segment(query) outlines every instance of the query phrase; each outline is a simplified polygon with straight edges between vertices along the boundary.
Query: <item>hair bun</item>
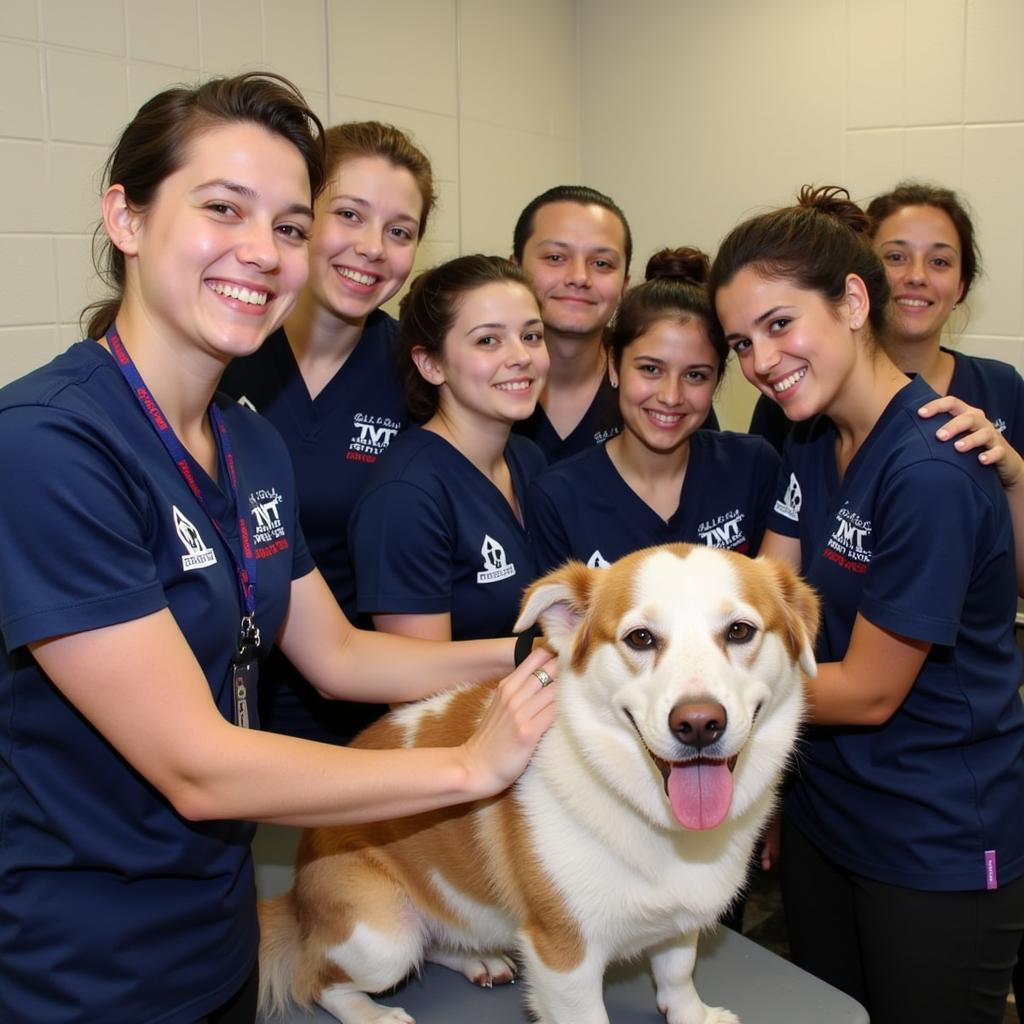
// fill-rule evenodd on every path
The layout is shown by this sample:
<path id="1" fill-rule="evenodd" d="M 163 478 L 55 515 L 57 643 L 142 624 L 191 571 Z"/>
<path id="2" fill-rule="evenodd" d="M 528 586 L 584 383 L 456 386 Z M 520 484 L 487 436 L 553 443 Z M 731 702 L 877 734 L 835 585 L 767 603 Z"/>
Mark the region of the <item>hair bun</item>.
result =
<path id="1" fill-rule="evenodd" d="M 871 220 L 864 211 L 850 199 L 848 190 L 839 186 L 816 186 L 806 185 L 801 188 L 797 202 L 799 207 L 813 210 L 836 219 L 858 235 L 870 236 Z"/>
<path id="2" fill-rule="evenodd" d="M 710 263 L 709 258 L 704 252 L 694 247 L 681 247 L 673 249 L 665 248 L 651 256 L 646 266 L 645 280 L 665 279 L 698 286 L 704 285 L 707 281 Z"/>

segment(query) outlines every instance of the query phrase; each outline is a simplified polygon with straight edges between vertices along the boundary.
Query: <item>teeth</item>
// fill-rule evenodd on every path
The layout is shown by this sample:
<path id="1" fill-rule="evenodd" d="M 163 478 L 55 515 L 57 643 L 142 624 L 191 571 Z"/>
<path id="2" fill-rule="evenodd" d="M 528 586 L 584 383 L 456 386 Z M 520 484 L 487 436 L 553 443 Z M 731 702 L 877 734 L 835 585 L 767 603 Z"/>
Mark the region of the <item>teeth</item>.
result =
<path id="1" fill-rule="evenodd" d="M 529 390 L 532 382 L 530 381 L 515 381 L 513 382 L 506 382 L 495 385 L 499 390 L 510 391 L 524 391 Z"/>
<path id="2" fill-rule="evenodd" d="M 772 385 L 772 388 L 775 393 L 782 393 L 788 390 L 804 377 L 807 371 L 805 367 L 793 373 Z"/>
<path id="3" fill-rule="evenodd" d="M 362 273 L 346 268 L 340 267 L 336 270 L 340 276 L 344 277 L 364 286 L 369 286 L 375 284 L 377 280 L 376 276 Z"/>
<path id="4" fill-rule="evenodd" d="M 646 410 L 648 415 L 657 422 L 667 425 L 675 425 L 683 419 L 682 414 L 666 414 L 651 410 Z"/>
<path id="5" fill-rule="evenodd" d="M 220 282 L 213 282 L 210 287 L 217 293 L 245 303 L 260 306 L 265 305 L 268 299 L 268 293 L 263 291 L 251 290 L 247 288 Z"/>
<path id="6" fill-rule="evenodd" d="M 897 300 L 898 305 L 916 308 L 926 307 L 930 305 L 928 301 L 920 299 L 902 298 Z"/>

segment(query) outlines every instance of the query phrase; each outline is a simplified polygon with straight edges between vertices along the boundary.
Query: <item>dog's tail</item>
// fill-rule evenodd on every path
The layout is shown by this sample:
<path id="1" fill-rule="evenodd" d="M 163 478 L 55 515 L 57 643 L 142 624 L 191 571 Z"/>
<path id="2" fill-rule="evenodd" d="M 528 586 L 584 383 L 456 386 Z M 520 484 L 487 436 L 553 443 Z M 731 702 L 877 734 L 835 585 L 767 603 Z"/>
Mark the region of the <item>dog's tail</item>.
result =
<path id="1" fill-rule="evenodd" d="M 299 927 L 294 905 L 293 892 L 290 891 L 273 899 L 260 901 L 259 908 L 260 937 L 259 958 L 259 1010 L 266 1017 L 283 1014 L 293 996 L 293 978 L 301 943 Z"/>

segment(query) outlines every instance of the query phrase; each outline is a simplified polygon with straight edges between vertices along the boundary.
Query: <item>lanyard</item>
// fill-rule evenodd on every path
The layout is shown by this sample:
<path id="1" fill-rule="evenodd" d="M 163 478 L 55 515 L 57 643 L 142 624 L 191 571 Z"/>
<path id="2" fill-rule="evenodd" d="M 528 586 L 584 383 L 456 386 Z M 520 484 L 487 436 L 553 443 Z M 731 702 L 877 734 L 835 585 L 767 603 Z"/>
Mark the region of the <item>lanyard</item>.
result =
<path id="1" fill-rule="evenodd" d="M 211 403 L 209 412 L 219 455 L 226 466 L 227 487 L 237 521 L 241 549 L 240 558 L 234 546 L 228 540 L 219 522 L 210 512 L 192 472 L 186 451 L 147 387 L 116 330 L 116 325 L 112 325 L 105 335 L 116 364 L 138 400 L 139 404 L 194 497 L 207 516 L 228 553 L 236 573 L 241 601 L 242 615 L 237 648 L 232 660 L 236 707 L 235 712 L 236 724 L 248 726 L 249 718 L 246 683 L 255 683 L 256 653 L 260 645 L 260 632 L 255 622 L 256 600 L 256 563 L 247 522 L 239 502 L 237 477 L 229 433 L 220 410 L 215 403 Z"/>

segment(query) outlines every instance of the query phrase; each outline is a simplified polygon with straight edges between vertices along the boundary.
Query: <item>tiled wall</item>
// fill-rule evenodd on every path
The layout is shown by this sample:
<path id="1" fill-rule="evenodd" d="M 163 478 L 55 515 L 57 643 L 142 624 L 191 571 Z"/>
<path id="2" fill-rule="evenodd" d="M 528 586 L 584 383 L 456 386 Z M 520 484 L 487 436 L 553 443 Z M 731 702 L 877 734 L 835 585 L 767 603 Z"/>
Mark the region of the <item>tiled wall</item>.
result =
<path id="1" fill-rule="evenodd" d="M 295 80 L 325 122 L 362 118 L 386 119 L 412 132 L 433 160 L 442 202 L 419 254 L 421 266 L 463 251 L 509 252 L 513 221 L 526 200 L 552 183 L 577 180 L 576 0 L 372 0 L 0 0 L 0 313 L 0 384 L 43 362 L 78 337 L 80 308 L 100 293 L 91 269 L 90 238 L 97 219 L 102 165 L 119 130 L 142 101 L 168 84 L 255 67 L 269 67 Z"/>
<path id="2" fill-rule="evenodd" d="M 623 205 L 635 228 L 638 257 L 634 275 L 642 276 L 645 257 L 663 244 L 698 244 L 712 252 L 728 229 L 749 213 L 789 201 L 802 182 L 845 184 L 857 199 L 866 199 L 906 176 L 926 177 L 962 191 L 974 210 L 985 272 L 954 326 L 951 341 L 961 349 L 1010 361 L 1024 370 L 1024 17 L 1023 0 L 725 0 L 649 0 L 627 9 L 617 0 L 582 0 L 580 11 L 580 128 L 582 177 L 606 188 Z M 728 426 L 746 428 L 754 391 L 733 371 L 716 404 Z"/>

